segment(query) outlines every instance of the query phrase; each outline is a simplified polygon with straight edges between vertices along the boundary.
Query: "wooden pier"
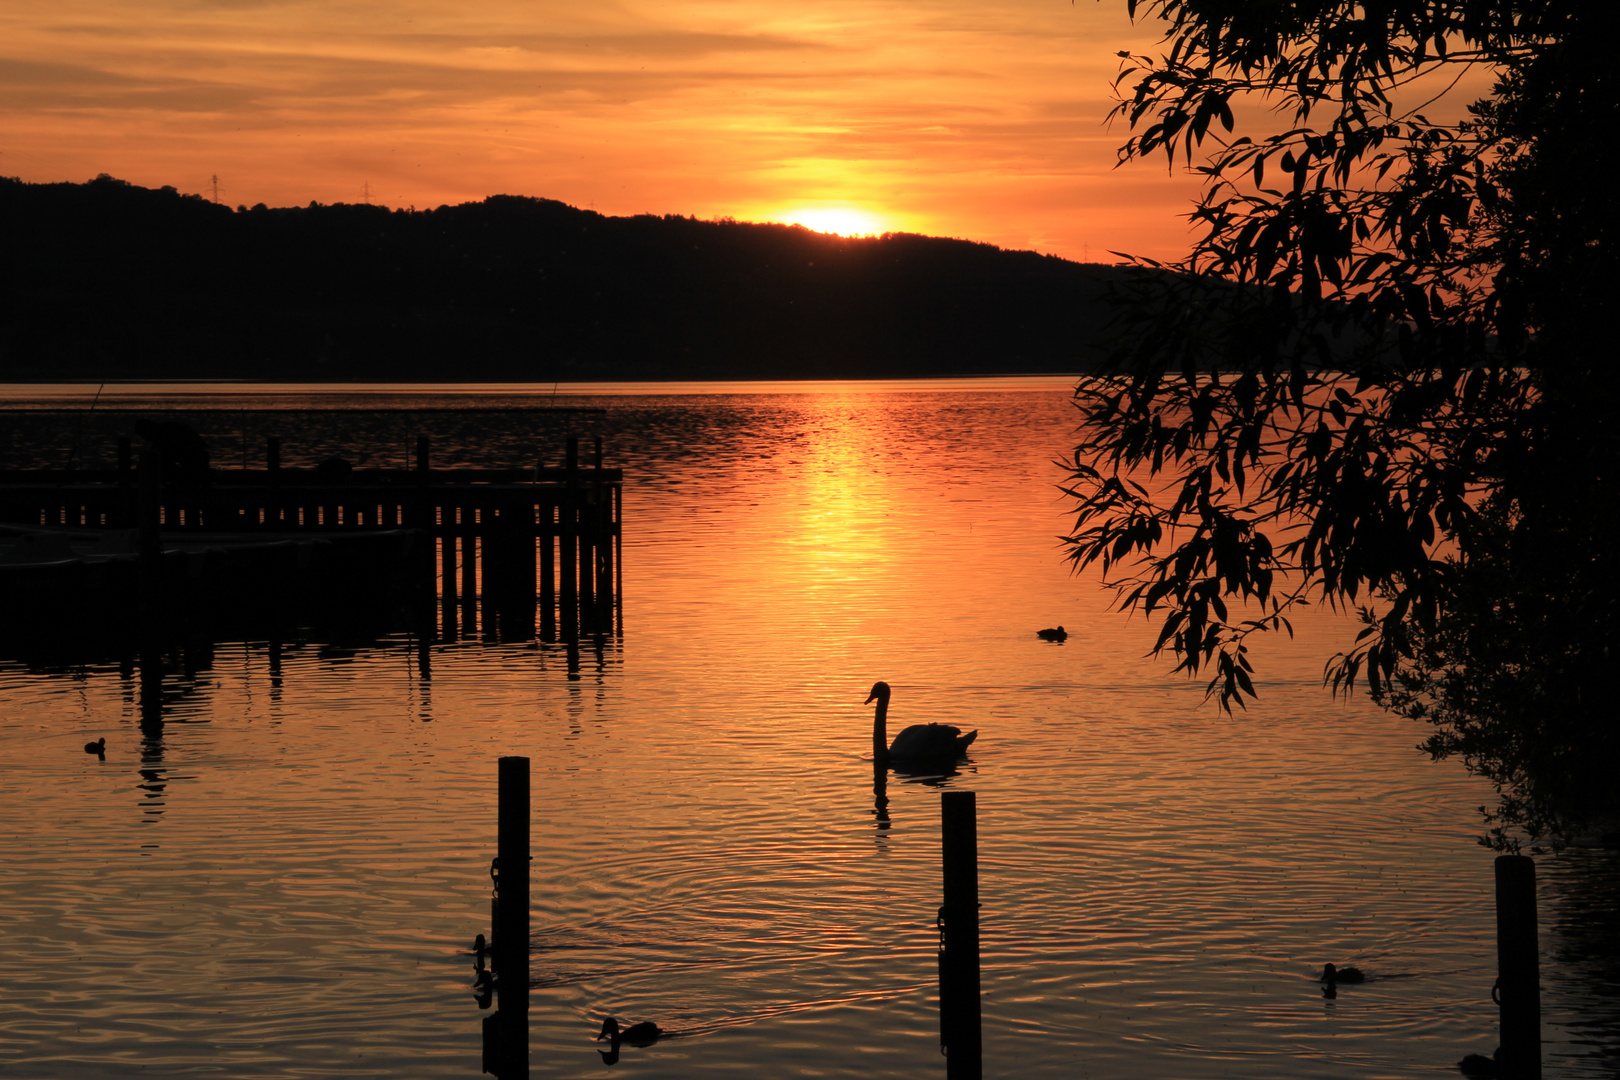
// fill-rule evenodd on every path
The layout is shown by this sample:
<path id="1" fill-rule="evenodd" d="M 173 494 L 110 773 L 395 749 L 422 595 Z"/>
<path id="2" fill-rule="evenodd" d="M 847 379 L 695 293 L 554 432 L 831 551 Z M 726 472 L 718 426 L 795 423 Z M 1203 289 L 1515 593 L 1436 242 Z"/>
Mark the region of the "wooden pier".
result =
<path id="1" fill-rule="evenodd" d="M 141 483 L 140 471 L 151 468 L 151 453 L 139 469 L 128 440 L 121 440 L 117 470 L 0 471 L 0 522 L 36 528 L 86 530 L 159 530 L 166 541 L 198 536 L 237 537 L 244 541 L 317 536 L 335 538 L 410 529 L 428 541 L 413 545 L 407 585 L 442 605 L 442 633 L 447 639 L 504 623 L 533 634 L 537 600 L 541 636 L 571 640 L 583 633 L 613 633 L 618 629 L 623 472 L 603 466 L 600 439 L 595 440 L 590 462 L 581 463 L 578 438 L 568 438 L 563 466 L 512 470 L 433 470 L 426 436 L 417 441 L 415 468 L 404 470 L 291 469 L 280 466 L 280 440 L 267 441 L 265 469 L 214 469 L 205 484 Z"/>

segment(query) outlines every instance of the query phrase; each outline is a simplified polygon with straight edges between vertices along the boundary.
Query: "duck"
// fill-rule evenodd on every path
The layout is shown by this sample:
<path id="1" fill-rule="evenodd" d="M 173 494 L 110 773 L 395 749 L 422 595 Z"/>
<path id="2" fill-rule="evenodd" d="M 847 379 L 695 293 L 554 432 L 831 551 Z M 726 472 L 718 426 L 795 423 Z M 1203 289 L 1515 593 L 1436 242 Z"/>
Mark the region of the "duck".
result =
<path id="1" fill-rule="evenodd" d="M 621 1042 L 644 1045 L 656 1040 L 665 1033 L 658 1025 L 650 1021 L 641 1021 L 621 1030 L 619 1022 L 615 1017 L 610 1016 L 604 1020 L 601 1031 L 597 1037 L 598 1041 L 605 1038 L 610 1039 L 615 1046 Z"/>
<path id="2" fill-rule="evenodd" d="M 105 736 L 95 741 L 84 744 L 84 752 L 88 754 L 104 755 L 105 751 Z"/>
<path id="3" fill-rule="evenodd" d="M 1360 969 L 1353 967 L 1337 968 L 1333 963 L 1327 963 L 1325 967 L 1319 981 L 1331 985 L 1337 983 L 1361 983 L 1366 981 L 1366 976 Z"/>
<path id="4" fill-rule="evenodd" d="M 892 690 L 886 682 L 879 681 L 873 686 L 866 703 L 876 702 L 873 727 L 874 756 L 905 760 L 933 758 L 951 758 L 963 753 L 977 739 L 977 729 L 963 734 L 960 728 L 950 725 L 934 723 L 909 726 L 900 732 L 889 745 L 885 748 L 887 710 Z"/>
<path id="5" fill-rule="evenodd" d="M 1490 1080 L 1501 1075 L 1500 1048 L 1489 1057 L 1471 1052 L 1457 1063 L 1458 1070 L 1471 1080 Z"/>
<path id="6" fill-rule="evenodd" d="M 1054 628 L 1049 628 L 1037 630 L 1036 633 L 1039 638 L 1046 641 L 1057 642 L 1065 641 L 1068 636 L 1067 632 L 1063 626 L 1060 625 Z"/>

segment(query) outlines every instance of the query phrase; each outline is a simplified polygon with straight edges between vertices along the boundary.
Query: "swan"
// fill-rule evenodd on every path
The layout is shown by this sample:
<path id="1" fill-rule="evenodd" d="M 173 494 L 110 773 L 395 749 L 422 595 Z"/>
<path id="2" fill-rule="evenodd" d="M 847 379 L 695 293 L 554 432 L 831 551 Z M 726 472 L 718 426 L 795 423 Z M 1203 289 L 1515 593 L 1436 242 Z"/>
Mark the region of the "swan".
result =
<path id="1" fill-rule="evenodd" d="M 615 1047 L 621 1042 L 644 1045 L 654 1041 L 664 1034 L 663 1030 L 651 1021 L 641 1021 L 621 1030 L 617 1018 L 610 1016 L 604 1020 L 601 1031 L 597 1037 L 598 1041 L 605 1038 L 611 1039 Z"/>
<path id="2" fill-rule="evenodd" d="M 84 744 L 84 752 L 88 754 L 104 755 L 105 751 L 105 736 L 95 741 Z"/>
<path id="3" fill-rule="evenodd" d="M 1064 642 L 1069 635 L 1062 625 L 1053 628 L 1047 628 L 1036 631 L 1037 636 L 1043 640 L 1055 642 Z"/>
<path id="4" fill-rule="evenodd" d="M 891 690 L 887 683 L 880 681 L 874 684 L 866 703 L 876 702 L 873 727 L 874 756 L 878 758 L 911 759 L 954 757 L 964 752 L 977 736 L 977 730 L 962 734 L 961 729 L 954 726 L 935 723 L 909 726 L 900 732 L 885 749 L 887 711 Z"/>

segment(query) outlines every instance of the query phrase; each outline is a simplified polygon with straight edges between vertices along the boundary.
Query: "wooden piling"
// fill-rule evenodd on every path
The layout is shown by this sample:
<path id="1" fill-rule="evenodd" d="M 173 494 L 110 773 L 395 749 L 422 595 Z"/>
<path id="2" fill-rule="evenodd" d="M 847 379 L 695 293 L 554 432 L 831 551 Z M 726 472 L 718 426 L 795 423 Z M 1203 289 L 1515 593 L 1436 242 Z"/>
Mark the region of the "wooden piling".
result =
<path id="1" fill-rule="evenodd" d="M 600 629 L 611 632 L 613 627 L 614 609 L 614 539 L 612 529 L 612 492 L 605 490 L 596 508 L 597 596 Z"/>
<path id="2" fill-rule="evenodd" d="M 594 515 L 595 507 L 591 499 L 592 493 L 587 489 L 580 507 L 578 518 L 579 577 L 578 582 L 580 619 L 582 632 L 594 632 L 597 628 L 596 591 L 596 539 L 594 531 Z"/>
<path id="3" fill-rule="evenodd" d="M 548 505 L 541 508 L 540 566 L 541 633 L 545 640 L 554 640 L 557 628 L 557 586 L 556 577 L 557 517 L 555 508 Z"/>
<path id="4" fill-rule="evenodd" d="M 462 526 L 459 532 L 461 551 L 461 601 L 468 614 L 464 615 L 465 629 L 470 630 L 472 626 L 472 610 L 478 596 L 478 565 L 480 553 L 478 549 L 478 538 L 472 526 L 476 523 L 476 508 L 470 504 L 457 507 L 458 520 Z"/>
<path id="5" fill-rule="evenodd" d="M 971 791 L 950 791 L 941 795 L 944 903 L 940 910 L 941 937 L 940 974 L 941 1042 L 946 1051 L 948 1080 L 978 1080 L 982 1075 L 982 1059 L 976 823 L 976 794 Z"/>
<path id="6" fill-rule="evenodd" d="M 132 449 L 132 442 L 129 436 L 120 436 L 117 445 L 117 481 L 120 495 L 117 511 L 117 525 L 122 528 L 138 527 L 137 508 L 137 484 Z"/>
<path id="7" fill-rule="evenodd" d="M 567 436 L 565 448 L 565 490 L 559 506 L 560 590 L 559 601 L 561 630 L 565 640 L 577 639 L 579 628 L 579 480 L 578 459 L 579 445 L 577 436 Z"/>
<path id="8" fill-rule="evenodd" d="M 146 446 L 140 455 L 137 508 L 139 586 L 141 618 L 148 626 L 156 618 L 161 600 L 163 576 L 161 541 L 161 522 L 162 476 L 161 459 L 155 447 Z"/>
<path id="9" fill-rule="evenodd" d="M 528 1025 L 530 858 L 530 760 L 526 757 L 509 756 L 498 759 L 498 806 L 499 912 L 500 924 L 494 927 L 498 993 L 500 1001 L 501 1080 L 522 1080 L 528 1076 Z"/>
<path id="10" fill-rule="evenodd" d="M 1500 1007 L 1500 1039 L 1499 1068 L 1503 1080 L 1541 1080 L 1541 1050 L 1538 945 L 1534 862 L 1529 856 L 1503 855 L 1495 859 L 1499 977 L 1493 994 Z"/>
<path id="11" fill-rule="evenodd" d="M 441 590 L 442 602 L 447 611 L 453 608 L 457 594 L 457 561 L 456 550 L 457 538 L 453 533 L 446 531 L 442 534 L 440 541 L 441 571 Z"/>

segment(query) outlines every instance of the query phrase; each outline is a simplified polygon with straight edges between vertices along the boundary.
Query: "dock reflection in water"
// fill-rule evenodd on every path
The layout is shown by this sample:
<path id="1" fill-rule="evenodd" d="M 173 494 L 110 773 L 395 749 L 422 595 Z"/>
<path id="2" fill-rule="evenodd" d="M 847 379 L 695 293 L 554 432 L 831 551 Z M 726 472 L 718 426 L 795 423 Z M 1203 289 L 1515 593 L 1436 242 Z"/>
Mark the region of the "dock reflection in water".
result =
<path id="1" fill-rule="evenodd" d="M 1333 703 L 1319 688 L 1319 663 L 1354 631 L 1326 617 L 1297 624 L 1299 642 L 1261 655 L 1261 703 L 1237 721 L 1201 709 L 1199 691 L 1141 660 L 1148 630 L 1109 615 L 1092 582 L 1070 579 L 1053 539 L 1065 525 L 1055 487 L 1073 416 L 1062 385 L 846 386 L 832 392 L 704 396 L 686 388 L 595 398 L 597 417 L 346 414 L 263 416 L 319 397 L 256 397 L 247 418 L 218 398 L 218 425 L 198 424 L 224 458 L 233 430 L 257 447 L 269 422 L 313 464 L 369 432 L 401 463 L 424 428 L 451 468 L 521 461 L 566 433 L 601 437 L 627 467 L 623 638 L 496 640 L 395 627 L 364 634 L 304 630 L 165 645 L 158 695 L 116 651 L 60 659 L 15 650 L 0 660 L 0 760 L 7 797 L 0 1067 L 19 1076 L 114 1077 L 149 1075 L 477 1077 L 479 1011 L 468 1002 L 468 941 L 487 918 L 496 757 L 528 755 L 534 767 L 532 1074 L 600 1076 L 594 1037 L 605 1015 L 651 1019 L 684 1035 L 623 1055 L 617 1069 L 671 1077 L 775 1076 L 791 1070 L 895 1080 L 942 1075 L 936 1001 L 940 786 L 872 773 L 869 713 L 858 704 L 876 674 L 892 677 L 911 715 L 980 729 L 971 784 L 978 792 L 986 1073 L 1022 1077 L 1423 1076 L 1494 1044 L 1491 856 L 1471 845 L 1486 787 L 1411 750 L 1422 733 L 1361 703 Z M 1620 1010 L 1605 959 L 1614 955 L 1613 853 L 1589 851 L 1541 861 L 1548 1077 L 1611 1076 Z M 1316 976 L 1327 960 L 1402 973 L 1324 1002 Z M 1069 640 L 1055 649 L 1033 633 L 1061 623 Z M 81 749 L 105 735 L 105 763 Z"/>

